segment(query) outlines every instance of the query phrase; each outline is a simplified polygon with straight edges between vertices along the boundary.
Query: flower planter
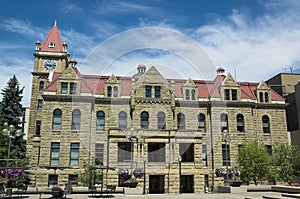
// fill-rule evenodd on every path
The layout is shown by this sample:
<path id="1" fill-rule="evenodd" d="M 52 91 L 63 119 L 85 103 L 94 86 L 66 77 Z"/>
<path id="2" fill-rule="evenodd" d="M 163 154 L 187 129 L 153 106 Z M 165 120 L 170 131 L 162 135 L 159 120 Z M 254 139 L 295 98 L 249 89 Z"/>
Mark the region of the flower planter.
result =
<path id="1" fill-rule="evenodd" d="M 231 181 L 233 182 L 229 182 L 229 185 L 233 187 L 240 187 L 243 183 L 243 181 Z"/>
<path id="2" fill-rule="evenodd" d="M 128 182 L 130 183 L 125 183 L 125 186 L 130 188 L 134 188 L 137 187 L 138 182 Z"/>

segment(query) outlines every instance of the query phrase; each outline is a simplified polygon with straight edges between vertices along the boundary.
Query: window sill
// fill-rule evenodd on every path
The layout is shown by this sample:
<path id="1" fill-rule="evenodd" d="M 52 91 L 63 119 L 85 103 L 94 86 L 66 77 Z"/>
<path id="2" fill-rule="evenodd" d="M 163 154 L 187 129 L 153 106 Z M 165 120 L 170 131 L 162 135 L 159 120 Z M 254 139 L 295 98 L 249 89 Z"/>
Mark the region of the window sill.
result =
<path id="1" fill-rule="evenodd" d="M 58 130 L 52 129 L 52 132 L 61 132 L 61 130 Z"/>
<path id="2" fill-rule="evenodd" d="M 264 136 L 271 136 L 271 133 L 263 133 Z"/>
<path id="3" fill-rule="evenodd" d="M 103 130 L 96 130 L 96 133 L 102 134 L 106 131 Z"/>

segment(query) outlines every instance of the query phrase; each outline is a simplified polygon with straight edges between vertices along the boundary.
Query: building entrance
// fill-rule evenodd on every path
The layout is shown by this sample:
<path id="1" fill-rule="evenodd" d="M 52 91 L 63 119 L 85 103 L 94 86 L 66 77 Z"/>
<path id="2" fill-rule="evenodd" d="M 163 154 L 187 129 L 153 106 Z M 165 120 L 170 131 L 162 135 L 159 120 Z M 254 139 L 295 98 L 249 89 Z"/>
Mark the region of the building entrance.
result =
<path id="1" fill-rule="evenodd" d="M 164 179 L 164 175 L 150 175 L 149 178 L 149 192 L 150 194 L 154 194 L 165 193 L 164 184 L 165 186 Z"/>

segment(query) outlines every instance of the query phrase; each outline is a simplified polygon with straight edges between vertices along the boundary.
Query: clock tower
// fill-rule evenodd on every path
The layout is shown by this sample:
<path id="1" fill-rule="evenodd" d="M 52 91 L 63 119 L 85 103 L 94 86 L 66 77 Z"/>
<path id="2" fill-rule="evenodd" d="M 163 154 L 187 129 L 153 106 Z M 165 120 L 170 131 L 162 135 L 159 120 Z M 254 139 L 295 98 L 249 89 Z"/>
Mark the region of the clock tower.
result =
<path id="1" fill-rule="evenodd" d="M 30 110 L 29 123 L 28 138 L 27 142 L 31 143 L 27 146 L 33 146 L 27 150 L 27 156 L 31 156 L 32 165 L 39 165 L 39 158 L 37 154 L 39 154 L 40 147 L 40 139 L 39 132 L 41 128 L 43 100 L 42 95 L 44 94 L 44 90 L 52 81 L 52 77 L 55 72 L 61 73 L 67 68 L 68 64 L 69 53 L 67 51 L 67 44 L 62 42 L 62 41 L 56 21 L 46 37 L 43 42 L 37 41 L 36 43 L 34 55 L 34 68 L 32 74 L 32 82 L 31 95 Z"/>

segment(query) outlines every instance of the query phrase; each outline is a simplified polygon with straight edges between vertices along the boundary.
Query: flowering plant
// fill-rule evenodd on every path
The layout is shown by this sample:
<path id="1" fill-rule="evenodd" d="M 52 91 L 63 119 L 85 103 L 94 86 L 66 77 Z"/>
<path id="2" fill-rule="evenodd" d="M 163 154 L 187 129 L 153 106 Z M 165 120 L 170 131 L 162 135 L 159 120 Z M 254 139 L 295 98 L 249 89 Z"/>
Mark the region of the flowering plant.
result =
<path id="1" fill-rule="evenodd" d="M 22 176 L 23 172 L 23 169 L 17 168 L 12 168 L 8 169 L 0 170 L 0 177 L 5 178 L 6 176 L 6 171 L 7 173 L 7 178 L 9 179 L 13 178 L 17 178 L 21 176 Z"/>
<path id="2" fill-rule="evenodd" d="M 120 169 L 118 173 L 120 178 L 124 180 L 128 180 L 129 176 L 129 172 L 128 169 Z"/>
<path id="3" fill-rule="evenodd" d="M 235 178 L 240 176 L 240 171 L 236 168 L 230 168 L 227 170 L 223 168 L 216 168 L 215 171 L 216 176 L 219 177 L 225 177 L 227 174 L 228 172 L 228 178 L 231 179 L 235 177 Z"/>
<path id="4" fill-rule="evenodd" d="M 144 170 L 140 168 L 137 168 L 133 170 L 133 174 L 135 177 L 136 178 L 142 178 L 144 175 Z"/>

